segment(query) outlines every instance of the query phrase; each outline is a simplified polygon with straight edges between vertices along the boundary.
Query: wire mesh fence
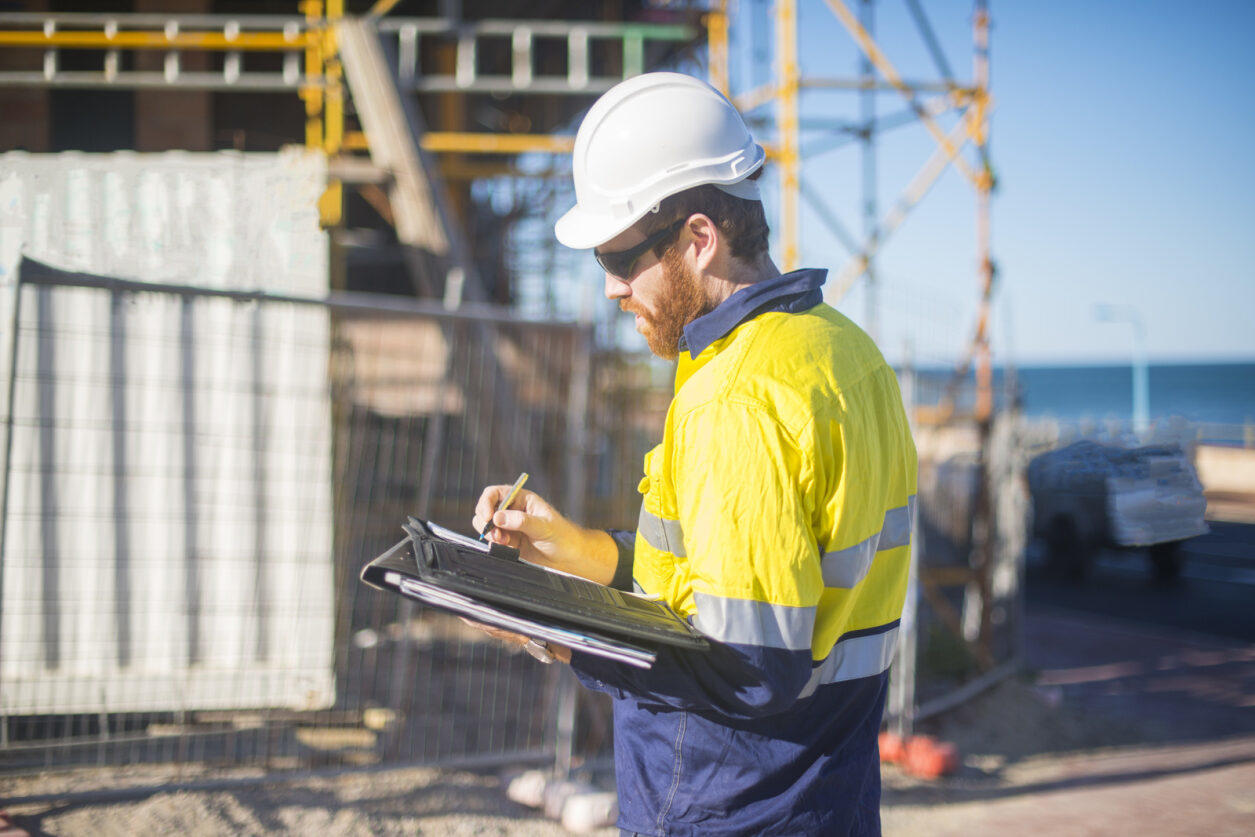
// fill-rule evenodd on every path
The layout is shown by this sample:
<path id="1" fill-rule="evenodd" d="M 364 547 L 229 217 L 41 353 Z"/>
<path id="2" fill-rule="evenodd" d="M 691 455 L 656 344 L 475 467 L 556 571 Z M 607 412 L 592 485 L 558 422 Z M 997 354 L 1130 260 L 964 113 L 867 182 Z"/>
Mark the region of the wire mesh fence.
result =
<path id="1" fill-rule="evenodd" d="M 460 313 L 409 300 L 334 295 L 325 301 L 134 282 L 64 273 L 24 261 L 4 364 L 6 391 L 0 584 L 0 771 L 141 762 L 194 762 L 281 770 L 316 766 L 596 760 L 611 750 L 609 707 L 601 695 L 575 695 L 569 672 L 541 665 L 450 618 L 360 584 L 361 567 L 401 539 L 400 522 L 411 513 L 466 532 L 480 489 L 529 471 L 533 488 L 588 526 L 630 526 L 636 516 L 641 455 L 658 437 L 670 397 L 670 368 L 644 355 L 594 350 L 590 329 L 569 323 L 522 321 L 494 309 Z M 973 596 L 972 538 L 973 503 L 980 454 L 970 427 L 933 428 L 919 439 L 930 455 L 921 478 L 919 642 L 897 665 L 913 667 L 911 703 L 942 699 L 1015 658 L 1024 513 L 1015 494 L 1023 465 L 1014 425 L 996 426 L 991 447 L 995 509 L 989 613 Z"/>
<path id="2" fill-rule="evenodd" d="M 635 486 L 648 420 L 622 422 L 620 411 L 641 415 L 640 399 L 605 396 L 629 361 L 593 355 L 587 329 L 568 323 L 518 322 L 490 312 L 471 317 L 413 303 L 342 297 L 331 304 L 228 291 L 206 291 L 67 274 L 24 261 L 8 352 L 0 606 L 0 770 L 161 761 L 262 765 L 271 769 L 334 764 L 433 763 L 551 758 L 572 730 L 568 674 L 513 652 L 453 619 L 361 585 L 357 576 L 364 564 L 399 540 L 405 514 L 416 514 L 466 532 L 481 487 L 530 471 L 533 488 L 591 524 L 631 523 L 637 501 L 620 487 Z M 589 748 L 602 751 L 609 740 L 603 713 L 593 709 Z"/>

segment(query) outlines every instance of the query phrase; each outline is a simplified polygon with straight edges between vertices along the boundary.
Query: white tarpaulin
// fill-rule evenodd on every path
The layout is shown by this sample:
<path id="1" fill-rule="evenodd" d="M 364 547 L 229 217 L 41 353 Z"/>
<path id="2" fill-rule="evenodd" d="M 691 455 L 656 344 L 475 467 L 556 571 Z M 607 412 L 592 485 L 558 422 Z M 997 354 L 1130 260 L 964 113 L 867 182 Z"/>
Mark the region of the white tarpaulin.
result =
<path id="1" fill-rule="evenodd" d="M 1 154 L 0 159 L 0 363 L 4 415 L 10 426 L 0 603 L 0 714 L 270 707 L 320 708 L 333 702 L 333 582 L 328 314 L 324 308 L 164 293 L 116 293 L 94 288 L 23 285 L 15 320 L 16 276 L 23 257 L 65 271 L 143 282 L 320 298 L 328 292 L 328 250 L 315 205 L 326 179 L 322 158 L 297 151 L 274 154 Z"/>

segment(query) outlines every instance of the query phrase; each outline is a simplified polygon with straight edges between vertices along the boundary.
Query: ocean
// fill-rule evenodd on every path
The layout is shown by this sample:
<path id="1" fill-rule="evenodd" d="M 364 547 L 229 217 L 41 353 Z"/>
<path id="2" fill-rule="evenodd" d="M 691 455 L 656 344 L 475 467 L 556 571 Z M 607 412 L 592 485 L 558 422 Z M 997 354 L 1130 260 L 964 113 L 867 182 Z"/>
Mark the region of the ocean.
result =
<path id="1" fill-rule="evenodd" d="M 1226 363 L 1222 364 L 1192 364 L 1150 365 L 1148 379 L 1149 410 L 1152 419 L 1179 416 L 1195 422 L 1237 424 L 1255 420 L 1255 363 Z M 1016 370 L 1025 415 L 1054 417 L 1068 420 L 1114 418 L 1127 421 L 1132 415 L 1132 373 L 1129 366 L 1086 366 L 1082 367 L 1030 367 Z"/>
<path id="2" fill-rule="evenodd" d="M 1203 364 L 1152 364 L 1149 368 L 1149 410 L 1152 421 L 1176 416 L 1197 423 L 1237 425 L 1255 421 L 1255 363 L 1235 363 Z M 1014 374 L 1024 415 L 1037 418 L 1055 418 L 1066 422 L 1115 420 L 1132 421 L 1132 372 L 1129 366 L 1096 366 L 1041 366 L 1016 368 Z M 934 402 L 943 382 L 949 379 L 949 371 L 931 369 L 920 371 L 918 393 L 922 403 Z M 1007 401 L 1006 369 L 995 369 L 995 387 L 1000 405 Z"/>

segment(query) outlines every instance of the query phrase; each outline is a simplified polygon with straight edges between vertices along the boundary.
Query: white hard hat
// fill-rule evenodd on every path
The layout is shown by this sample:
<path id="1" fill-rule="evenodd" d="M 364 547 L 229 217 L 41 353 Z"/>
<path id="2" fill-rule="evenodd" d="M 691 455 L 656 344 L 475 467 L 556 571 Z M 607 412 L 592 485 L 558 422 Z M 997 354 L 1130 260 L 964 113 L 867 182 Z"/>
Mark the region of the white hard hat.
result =
<path id="1" fill-rule="evenodd" d="M 617 236 L 650 211 L 665 197 L 702 184 L 712 184 L 744 199 L 759 200 L 756 184 L 745 179 L 764 163 L 765 150 L 757 144 L 737 110 L 722 94 L 700 79 L 677 73 L 661 72 L 639 75 L 617 84 L 595 102 L 578 129 L 573 156 L 573 175 L 577 204 L 556 222 L 555 235 L 562 244 L 575 249 L 591 249 Z"/>

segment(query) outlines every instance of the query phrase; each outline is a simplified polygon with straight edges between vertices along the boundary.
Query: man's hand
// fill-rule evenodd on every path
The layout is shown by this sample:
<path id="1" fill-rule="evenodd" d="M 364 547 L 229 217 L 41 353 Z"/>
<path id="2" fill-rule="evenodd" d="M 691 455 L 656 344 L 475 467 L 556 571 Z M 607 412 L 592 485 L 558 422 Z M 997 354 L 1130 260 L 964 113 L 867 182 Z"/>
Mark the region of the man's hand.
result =
<path id="1" fill-rule="evenodd" d="M 459 617 L 463 623 L 507 644 L 522 647 L 529 641 L 529 637 L 500 628 L 475 621 L 465 617 Z M 550 643 L 547 648 L 559 662 L 570 663 L 570 648 Z"/>
<path id="2" fill-rule="evenodd" d="M 524 489 L 517 494 L 508 510 L 494 511 L 510 489 L 510 485 L 495 485 L 485 488 L 476 504 L 473 526 L 476 532 L 482 532 L 491 518 L 495 526 L 487 539 L 518 549 L 523 560 L 584 577 L 602 584 L 608 584 L 614 577 L 618 555 L 613 539 L 605 531 L 588 529 L 573 523 L 564 517 L 537 493 Z"/>

